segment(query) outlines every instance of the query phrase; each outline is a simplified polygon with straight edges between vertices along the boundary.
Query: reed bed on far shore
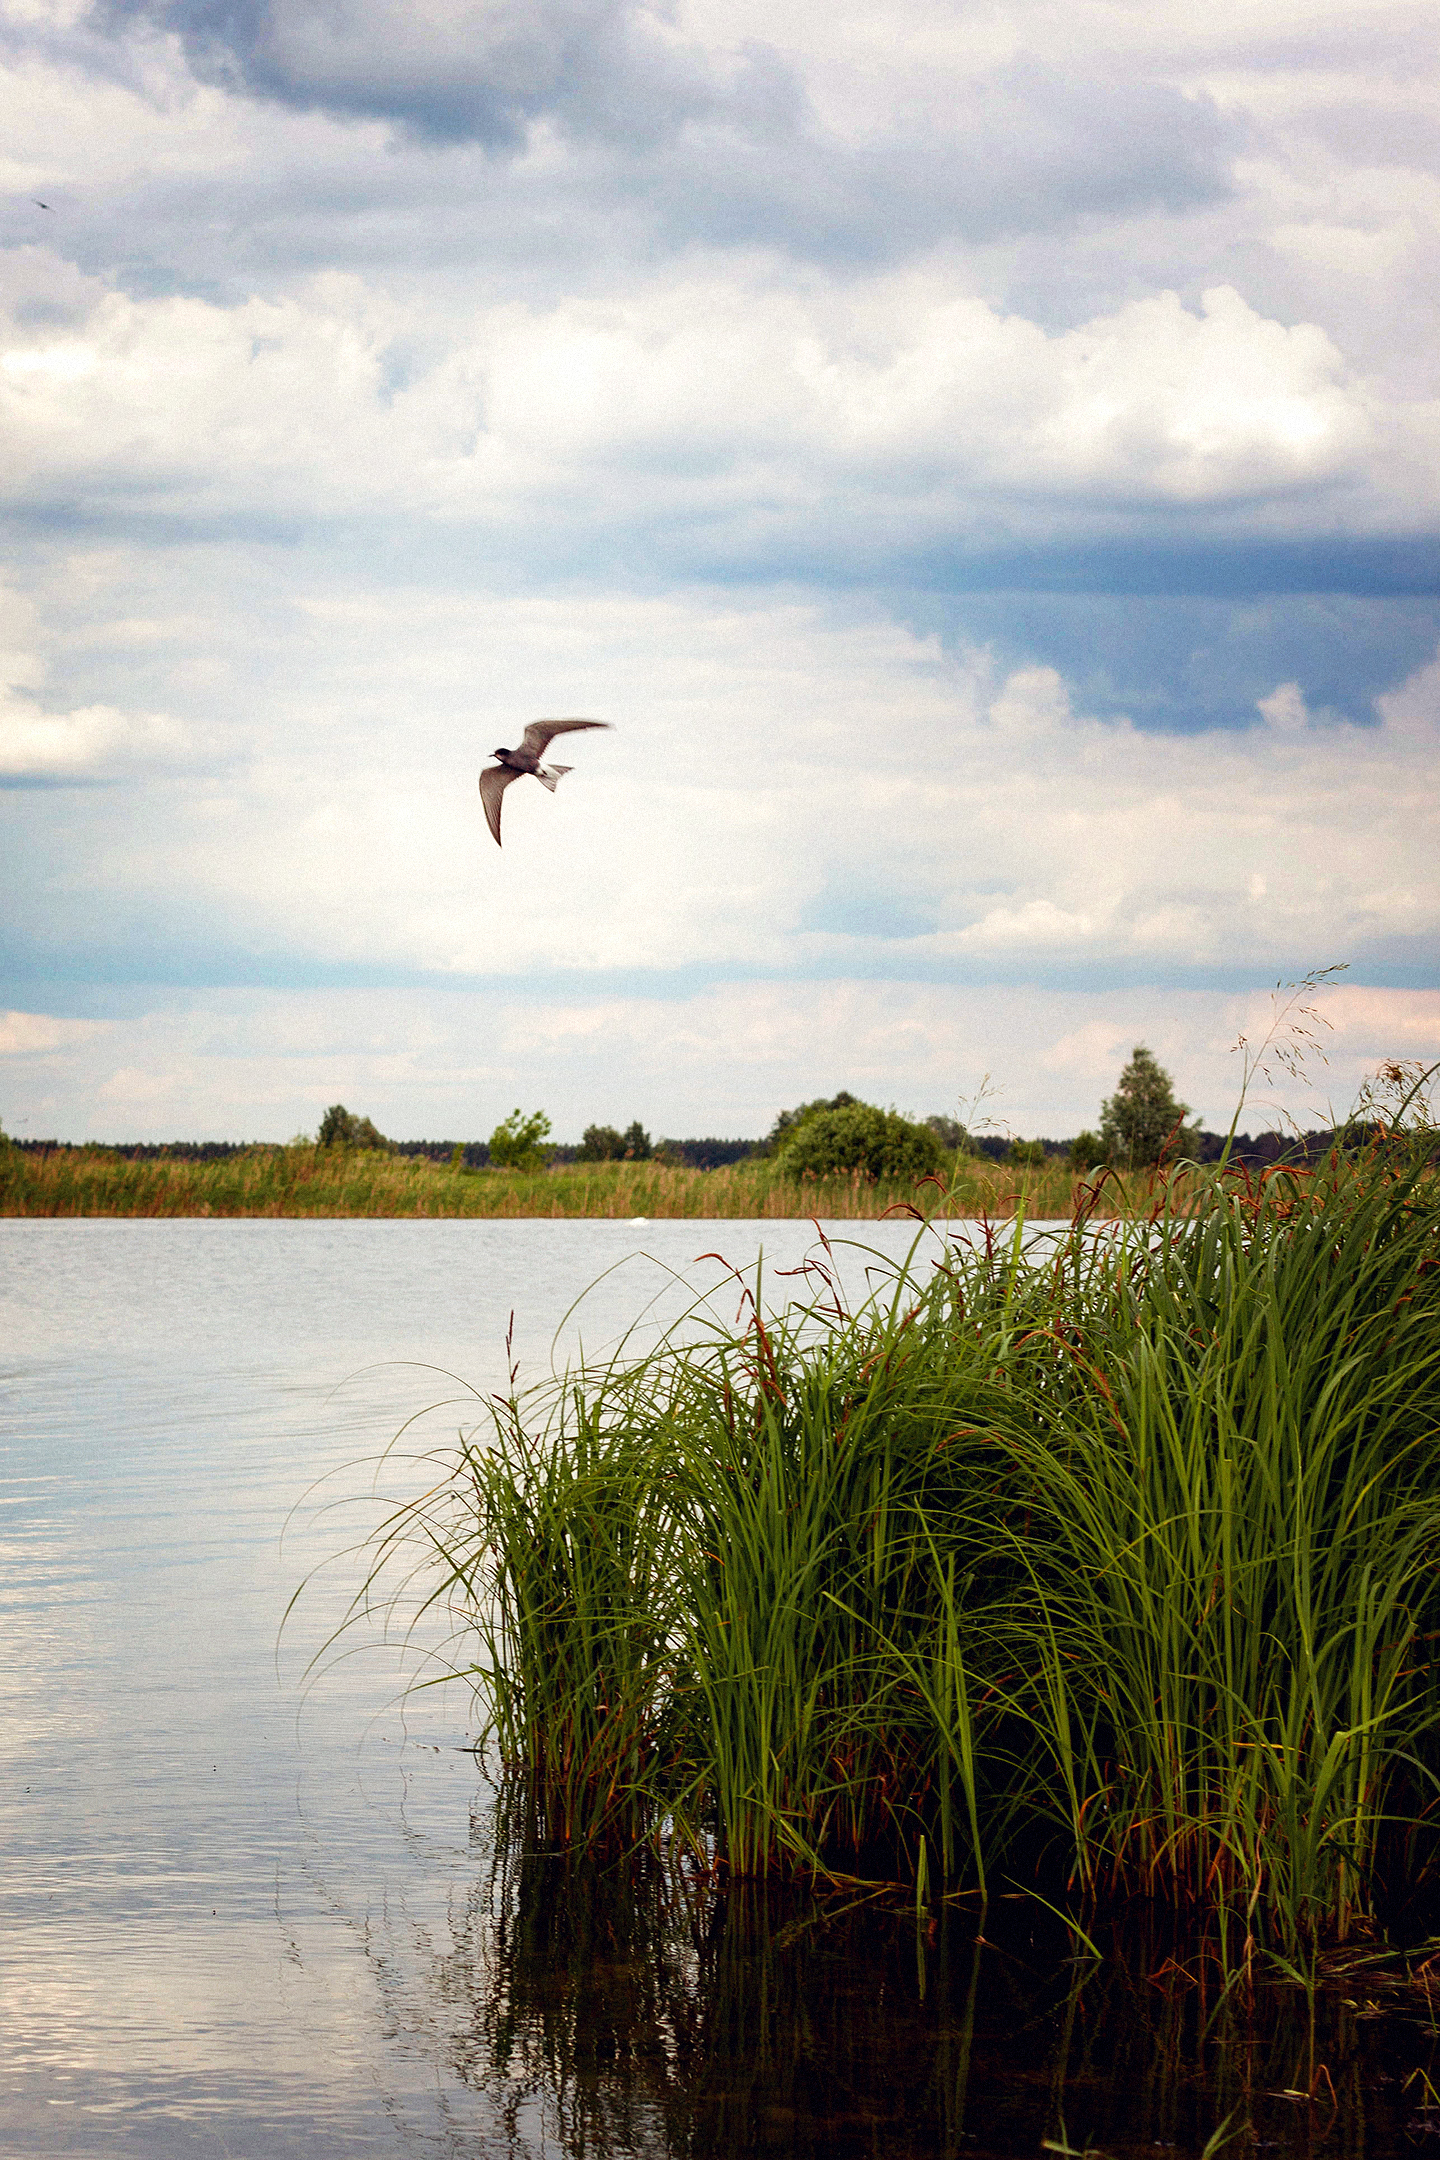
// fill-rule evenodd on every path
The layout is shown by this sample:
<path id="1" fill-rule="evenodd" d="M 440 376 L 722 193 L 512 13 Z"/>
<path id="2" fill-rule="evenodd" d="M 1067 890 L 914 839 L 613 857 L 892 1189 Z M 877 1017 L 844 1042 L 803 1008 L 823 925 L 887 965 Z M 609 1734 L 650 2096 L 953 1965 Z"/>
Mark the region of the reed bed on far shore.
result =
<path id="1" fill-rule="evenodd" d="M 1028 1889 L 1082 1919 L 1138 1899 L 1215 1931 L 1231 1970 L 1267 1951 L 1297 1971 L 1322 1948 L 1413 1922 L 1440 1894 L 1440 1209 L 1431 1147 L 1398 1137 L 1364 1154 L 1253 1180 L 1221 1169 L 1160 1188 L 1144 1223 L 1075 1226 L 1027 1255 L 1020 1233 L 960 1243 L 923 1224 L 906 1265 L 876 1268 L 869 1296 L 849 1306 L 822 1242 L 799 1302 L 770 1314 L 763 1285 L 740 1286 L 741 1318 L 690 1326 L 649 1356 L 571 1372 L 545 1390 L 503 1401 L 425 1465 L 424 1493 L 386 1518 L 355 1616 L 444 1617 L 454 1632 L 442 1663 L 472 1682 L 483 1729 L 530 1847 L 597 1857 L 648 1848 L 711 1876 L 900 1882 L 919 1907 L 950 1892 Z"/>
<path id="2" fill-rule="evenodd" d="M 426 1218 L 431 1217 L 769 1218 L 876 1219 L 898 1205 L 971 1216 L 1068 1218 L 1088 1181 L 1059 1160 L 1038 1168 L 960 1157 L 942 1182 L 877 1181 L 857 1172 L 822 1178 L 785 1178 L 763 1157 L 704 1172 L 660 1161 L 579 1163 L 529 1172 L 501 1169 L 468 1170 L 377 1150 L 259 1145 L 214 1162 L 161 1157 L 133 1161 L 103 1147 L 60 1147 L 42 1154 L 0 1144 L 0 1214 L 15 1216 L 145 1216 Z M 1101 1212 L 1147 1206 L 1151 1180 L 1139 1177 L 1107 1185 Z"/>

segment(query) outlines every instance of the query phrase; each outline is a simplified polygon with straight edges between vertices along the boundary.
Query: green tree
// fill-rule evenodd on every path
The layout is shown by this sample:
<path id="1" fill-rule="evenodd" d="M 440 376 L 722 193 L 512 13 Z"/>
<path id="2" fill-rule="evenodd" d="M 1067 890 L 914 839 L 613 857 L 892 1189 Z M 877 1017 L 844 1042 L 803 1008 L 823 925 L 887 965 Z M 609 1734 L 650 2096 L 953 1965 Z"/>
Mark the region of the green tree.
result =
<path id="1" fill-rule="evenodd" d="M 784 1137 L 776 1153 L 776 1166 L 791 1175 L 824 1175 L 859 1170 L 872 1178 L 917 1179 L 940 1168 L 944 1158 L 940 1142 L 930 1127 L 852 1099 L 838 1107 L 813 1107 Z"/>
<path id="2" fill-rule="evenodd" d="M 1069 1144 L 1068 1155 L 1070 1167 L 1078 1171 L 1086 1171 L 1104 1162 L 1106 1152 L 1105 1145 L 1098 1132 L 1087 1128 L 1079 1133 Z"/>
<path id="3" fill-rule="evenodd" d="M 1008 1162 L 1018 1166 L 1043 1169 L 1047 1160 L 1046 1149 L 1040 1140 L 1027 1140 L 1016 1138 L 1011 1141 L 1008 1151 Z"/>
<path id="4" fill-rule="evenodd" d="M 578 1158 L 588 1161 L 630 1160 L 649 1160 L 654 1152 L 650 1137 L 639 1121 L 635 1119 L 623 1133 L 613 1126 L 591 1125 L 585 1129 Z"/>
<path id="5" fill-rule="evenodd" d="M 578 1158 L 587 1161 L 605 1161 L 622 1159 L 625 1151 L 625 1138 L 616 1127 L 593 1124 L 584 1129 Z"/>
<path id="6" fill-rule="evenodd" d="M 843 1109 L 857 1104 L 858 1099 L 843 1089 L 832 1098 L 818 1098 L 800 1105 L 790 1110 L 781 1110 L 757 1153 L 770 1156 L 806 1122 L 815 1116 L 829 1111 Z"/>
<path id="7" fill-rule="evenodd" d="M 924 1122 L 935 1134 L 941 1145 L 948 1153 L 972 1155 L 977 1152 L 968 1128 L 961 1122 L 946 1115 L 936 1114 L 927 1117 Z"/>
<path id="8" fill-rule="evenodd" d="M 348 1111 L 343 1104 L 336 1103 L 327 1109 L 316 1137 L 320 1146 L 351 1146 L 363 1148 L 385 1148 L 389 1144 L 368 1117 L 358 1117 Z"/>
<path id="9" fill-rule="evenodd" d="M 543 1144 L 550 1137 L 551 1122 L 542 1110 L 526 1115 L 517 1107 L 490 1135 L 489 1148 L 491 1163 L 498 1167 L 529 1171 L 545 1167 L 550 1157 Z"/>
<path id="10" fill-rule="evenodd" d="M 1176 1098 L 1172 1080 L 1145 1045 L 1138 1045 L 1121 1073 L 1115 1094 L 1103 1102 L 1100 1135 L 1108 1158 L 1125 1167 L 1147 1167 L 1158 1163 L 1163 1155 L 1181 1149 L 1193 1139 L 1194 1129 L 1183 1126 L 1190 1109 Z"/>

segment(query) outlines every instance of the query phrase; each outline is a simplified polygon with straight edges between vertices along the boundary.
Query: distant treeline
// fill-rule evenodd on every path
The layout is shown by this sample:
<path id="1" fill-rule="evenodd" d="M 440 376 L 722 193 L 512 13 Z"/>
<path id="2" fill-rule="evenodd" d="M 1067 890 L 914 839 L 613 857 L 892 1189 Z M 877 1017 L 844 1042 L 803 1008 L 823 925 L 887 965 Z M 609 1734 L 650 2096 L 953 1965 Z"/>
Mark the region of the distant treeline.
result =
<path id="1" fill-rule="evenodd" d="M 100 1149 L 107 1154 L 130 1160 L 169 1159 L 200 1162 L 218 1161 L 249 1152 L 253 1147 L 270 1143 L 211 1141 L 185 1141 L 165 1143 L 139 1143 L 63 1142 L 57 1139 L 34 1139 L 11 1136 L 11 1145 L 22 1151 L 44 1156 L 65 1148 L 81 1146 Z"/>
<path id="2" fill-rule="evenodd" d="M 755 1153 L 761 1143 L 750 1140 L 728 1140 L 708 1137 L 696 1139 L 663 1139 L 656 1144 L 655 1153 L 690 1168 L 709 1169 L 733 1164 Z M 481 1168 L 490 1162 L 489 1142 L 419 1141 L 400 1140 L 387 1143 L 394 1153 L 406 1156 L 424 1156 L 433 1161 L 453 1162 L 459 1146 L 464 1167 Z M 553 1165 L 569 1165 L 586 1159 L 581 1144 L 545 1143 L 545 1151 Z"/>
<path id="3" fill-rule="evenodd" d="M 1230 1162 L 1264 1167 L 1282 1160 L 1313 1162 L 1324 1159 L 1337 1144 L 1345 1148 L 1358 1148 L 1379 1136 L 1379 1126 L 1357 1123 L 1337 1129 L 1317 1129 L 1298 1135 L 1292 1132 L 1267 1131 L 1253 1137 L 1248 1133 L 1238 1133 L 1228 1147 Z M 1227 1135 L 1200 1128 L 1182 1150 L 1186 1159 L 1205 1164 L 1219 1162 L 1226 1149 Z M 1012 1142 L 1006 1137 L 970 1135 L 970 1149 L 993 1161 L 1002 1162 L 1010 1156 Z M 1070 1157 L 1075 1141 L 1041 1137 L 1033 1144 L 1043 1149 L 1047 1158 Z"/>
<path id="4" fill-rule="evenodd" d="M 103 1148 L 107 1154 L 133 1161 L 163 1160 L 214 1163 L 276 1142 L 176 1141 L 164 1143 L 82 1143 Z M 754 1154 L 762 1144 L 755 1140 L 706 1138 L 678 1140 L 666 1139 L 658 1143 L 656 1152 L 691 1169 L 710 1169 L 734 1164 Z M 491 1161 L 488 1141 L 422 1140 L 386 1140 L 386 1151 L 395 1155 L 426 1158 L 437 1163 L 453 1164 L 457 1158 L 466 1169 L 483 1168 Z M 77 1143 L 48 1139 L 15 1138 L 12 1144 L 23 1151 L 42 1156 Z M 550 1161 L 568 1165 L 582 1159 L 580 1144 L 548 1145 Z"/>
<path id="5" fill-rule="evenodd" d="M 1359 1123 L 1337 1129 L 1318 1129 L 1300 1135 L 1276 1131 L 1237 1135 L 1230 1147 L 1230 1161 L 1262 1168 L 1280 1161 L 1318 1161 L 1336 1145 L 1358 1148 L 1377 1136 L 1378 1128 Z M 133 1161 L 167 1159 L 196 1162 L 220 1161 L 272 1143 L 213 1141 L 89 1143 L 114 1156 Z M 732 1165 L 764 1150 L 762 1140 L 705 1138 L 657 1141 L 656 1155 L 690 1168 L 706 1170 Z M 385 1147 L 393 1154 L 478 1169 L 488 1165 L 491 1153 L 487 1141 L 423 1140 L 388 1140 Z M 1201 1129 L 1185 1153 L 1203 1164 L 1217 1162 L 1226 1148 L 1226 1135 Z M 997 1163 L 1008 1159 L 1013 1144 L 1007 1136 L 969 1135 L 967 1151 Z M 74 1144 L 51 1139 L 14 1139 L 13 1146 L 41 1156 Z M 583 1159 L 580 1144 L 552 1144 L 546 1149 L 553 1164 L 568 1165 Z M 1048 1158 L 1069 1157 L 1074 1141 L 1043 1137 L 1034 1142 Z"/>

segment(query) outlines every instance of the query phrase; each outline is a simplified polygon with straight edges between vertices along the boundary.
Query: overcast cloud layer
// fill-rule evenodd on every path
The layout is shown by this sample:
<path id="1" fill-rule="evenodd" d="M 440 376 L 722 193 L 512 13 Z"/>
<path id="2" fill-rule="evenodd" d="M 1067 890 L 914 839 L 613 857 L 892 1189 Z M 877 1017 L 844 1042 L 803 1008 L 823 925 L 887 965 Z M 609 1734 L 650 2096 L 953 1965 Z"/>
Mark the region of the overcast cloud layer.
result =
<path id="1" fill-rule="evenodd" d="M 1074 1131 L 1143 1037 L 1211 1123 L 1229 1119 L 1227 1044 L 1274 981 L 1346 961 L 1329 1095 L 1358 1086 L 1368 1057 L 1440 1054 L 1440 368 L 1433 331 L 1440 242 L 1437 22 L 1432 6 L 1057 3 L 626 6 L 622 0 L 11 1 L 0 15 L 0 474 L 9 547 L 0 590 L 0 814 L 5 818 L 0 1120 L 65 1136 L 287 1135 L 339 1095 L 404 1134 L 482 1135 L 515 1100 L 546 1105 L 565 1136 L 595 1117 L 675 1130 L 762 1131 L 783 1101 L 845 1085 L 919 1111 L 952 1108 L 991 1070 L 1016 1130 Z M 556 797 L 512 789 L 503 854 L 484 833 L 473 780 L 484 755 L 542 711 L 607 717 Z"/>

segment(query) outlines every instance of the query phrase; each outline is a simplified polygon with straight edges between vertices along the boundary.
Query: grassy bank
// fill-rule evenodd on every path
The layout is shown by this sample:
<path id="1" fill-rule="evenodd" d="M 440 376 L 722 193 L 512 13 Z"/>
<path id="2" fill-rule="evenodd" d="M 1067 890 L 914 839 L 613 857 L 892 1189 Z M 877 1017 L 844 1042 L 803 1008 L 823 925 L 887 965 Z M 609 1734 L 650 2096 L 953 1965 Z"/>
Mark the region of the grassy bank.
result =
<path id="1" fill-rule="evenodd" d="M 425 1470 L 426 1493 L 380 1532 L 366 1605 L 449 1613 L 455 1667 L 467 1672 L 532 1845 L 605 1854 L 653 1842 L 733 1877 L 858 1877 L 907 1882 L 920 1903 L 945 1890 L 1027 1887 L 1083 1913 L 1140 1897 L 1212 1927 L 1232 1967 L 1264 1944 L 1293 1962 L 1436 1897 L 1440 1776 L 1440 1198 L 1427 1156 L 1391 1151 L 1264 1181 L 1213 1174 L 1145 1225 L 1073 1232 L 1043 1265 L 1026 1266 L 1014 1244 L 971 1253 L 922 1230 L 911 1264 L 849 1310 L 818 1252 L 807 1306 L 666 1347 L 506 1404 Z"/>
<path id="2" fill-rule="evenodd" d="M 464 1170 L 374 1150 L 258 1146 L 209 1163 L 170 1158 L 132 1161 L 102 1147 L 61 1147 L 42 1155 L 0 1145 L 0 1213 L 13 1216 L 428 1217 L 794 1218 L 875 1219 L 895 1204 L 908 1202 L 932 1213 L 942 1198 L 937 1185 L 867 1180 L 856 1173 L 802 1181 L 780 1176 L 769 1161 L 755 1158 L 709 1172 L 653 1162 L 575 1164 L 529 1173 L 495 1169 Z M 970 1215 L 1069 1217 L 1081 1181 L 1059 1162 L 1028 1170 L 965 1156 L 954 1167 L 950 1211 Z M 1116 1184 L 1106 1201 L 1122 1207 L 1129 1196 Z M 1144 1196 L 1146 1181 L 1135 1180 L 1136 1196 Z"/>

